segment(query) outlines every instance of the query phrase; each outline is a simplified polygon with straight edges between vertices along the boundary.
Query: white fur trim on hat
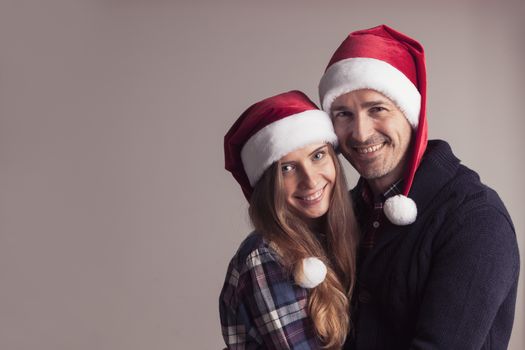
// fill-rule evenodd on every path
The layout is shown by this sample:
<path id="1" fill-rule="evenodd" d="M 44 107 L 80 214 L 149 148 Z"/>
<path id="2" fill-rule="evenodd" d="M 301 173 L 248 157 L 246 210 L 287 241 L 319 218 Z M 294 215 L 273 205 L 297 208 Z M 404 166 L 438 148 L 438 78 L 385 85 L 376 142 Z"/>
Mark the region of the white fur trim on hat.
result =
<path id="1" fill-rule="evenodd" d="M 399 195 L 393 196 L 387 199 L 384 204 L 383 208 L 385 215 L 389 220 L 392 223 L 396 225 L 401 226 L 412 224 L 416 220 L 417 214 L 417 207 L 415 202 L 410 198 L 400 194 Z"/>
<path id="2" fill-rule="evenodd" d="M 310 289 L 315 287 L 324 281 L 327 271 L 325 264 L 319 259 L 315 257 L 310 257 L 302 260 L 302 269 L 300 268 L 296 269 L 296 272 L 294 277 L 297 284 L 304 288 L 308 288 Z"/>
<path id="3" fill-rule="evenodd" d="M 267 168 L 274 162 L 293 151 L 313 143 L 320 142 L 326 142 L 337 146 L 337 137 L 335 134 L 332 123 L 328 114 L 320 110 L 308 110 L 284 118 L 274 122 L 261 129 L 246 142 L 241 151 L 241 157 L 243 165 L 251 186 L 254 186 Z"/>
<path id="4" fill-rule="evenodd" d="M 366 58 L 358 57 L 356 58 L 350 58 L 339 61 L 330 66 L 326 71 L 321 80 L 319 86 L 320 97 L 323 110 L 329 113 L 333 102 L 338 97 L 346 93 L 361 89 L 372 89 L 381 93 L 393 101 L 398 106 L 414 129 L 417 129 L 421 103 L 421 96 L 416 86 L 399 70 L 387 62 L 372 58 Z"/>

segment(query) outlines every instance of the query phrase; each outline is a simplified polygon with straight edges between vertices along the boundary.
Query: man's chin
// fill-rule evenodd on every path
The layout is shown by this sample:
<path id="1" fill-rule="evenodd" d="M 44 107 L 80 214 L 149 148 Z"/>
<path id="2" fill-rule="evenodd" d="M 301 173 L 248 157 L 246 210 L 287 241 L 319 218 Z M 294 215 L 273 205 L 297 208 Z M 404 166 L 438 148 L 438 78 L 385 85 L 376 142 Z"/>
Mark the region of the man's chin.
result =
<path id="1" fill-rule="evenodd" d="M 377 180 L 382 178 L 387 174 L 379 173 L 360 173 L 360 176 L 367 180 Z"/>
<path id="2" fill-rule="evenodd" d="M 388 175 L 388 171 L 384 169 L 380 169 L 374 168 L 376 169 L 366 168 L 356 168 L 357 172 L 359 173 L 361 177 L 367 180 L 378 180 Z"/>
<path id="3" fill-rule="evenodd" d="M 380 169 L 368 167 L 355 166 L 357 165 L 353 163 L 351 163 L 354 169 L 358 172 L 361 177 L 367 180 L 371 180 L 378 179 L 386 175 L 384 169 Z"/>

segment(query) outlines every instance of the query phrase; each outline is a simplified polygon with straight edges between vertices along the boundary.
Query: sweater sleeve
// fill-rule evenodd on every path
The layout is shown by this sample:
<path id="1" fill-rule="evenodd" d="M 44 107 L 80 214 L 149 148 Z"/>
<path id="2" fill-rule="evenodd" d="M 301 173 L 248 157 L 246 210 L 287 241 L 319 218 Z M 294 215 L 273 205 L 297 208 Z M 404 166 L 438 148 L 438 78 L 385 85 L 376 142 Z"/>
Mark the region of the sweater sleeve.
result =
<path id="1" fill-rule="evenodd" d="M 479 349 L 485 344 L 490 344 L 492 349 L 506 349 L 512 328 L 519 270 L 519 256 L 514 229 L 509 219 L 492 206 L 485 206 L 463 211 L 459 211 L 454 221 L 448 228 L 444 228 L 445 234 L 437 238 L 433 249 L 431 266 L 422 301 L 416 326 L 416 333 L 411 345 L 411 349 Z M 499 328 L 496 337 L 489 333 L 495 323 Z"/>
<path id="2" fill-rule="evenodd" d="M 234 281 L 235 286 L 225 284 L 221 298 L 221 319 L 224 339 L 229 349 L 321 349 L 311 321 L 307 314 L 307 290 L 295 285 L 276 258 L 273 251 L 266 247 L 260 247 L 250 253 L 238 274 L 232 270 L 232 275 L 238 275 L 230 279 Z M 224 288 L 229 289 L 234 287 L 234 291 L 225 292 Z"/>

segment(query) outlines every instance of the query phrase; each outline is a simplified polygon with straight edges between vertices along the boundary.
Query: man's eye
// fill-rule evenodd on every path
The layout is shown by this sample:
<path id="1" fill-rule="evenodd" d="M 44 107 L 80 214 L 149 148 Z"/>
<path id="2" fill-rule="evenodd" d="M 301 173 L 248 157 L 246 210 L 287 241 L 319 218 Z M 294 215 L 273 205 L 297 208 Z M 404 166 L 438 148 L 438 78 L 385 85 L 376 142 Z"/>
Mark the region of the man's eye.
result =
<path id="1" fill-rule="evenodd" d="M 284 165 L 282 165 L 281 168 L 282 173 L 287 173 L 293 170 L 295 168 L 292 165 L 288 164 Z"/>
<path id="2" fill-rule="evenodd" d="M 335 112 L 334 115 L 335 118 L 342 118 L 349 117 L 353 114 L 351 112 L 347 111 L 337 111 L 339 112 Z"/>
<path id="3" fill-rule="evenodd" d="M 371 112 L 375 113 L 379 112 L 386 111 L 386 108 L 379 106 L 375 106 L 370 109 Z"/>

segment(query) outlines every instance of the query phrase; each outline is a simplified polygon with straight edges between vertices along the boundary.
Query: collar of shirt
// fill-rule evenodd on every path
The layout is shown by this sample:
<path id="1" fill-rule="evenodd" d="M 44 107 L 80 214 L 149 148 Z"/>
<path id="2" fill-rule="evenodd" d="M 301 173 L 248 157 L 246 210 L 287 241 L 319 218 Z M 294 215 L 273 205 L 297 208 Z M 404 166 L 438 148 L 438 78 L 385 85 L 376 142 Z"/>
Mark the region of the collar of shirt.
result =
<path id="1" fill-rule="evenodd" d="M 358 261 L 358 266 L 360 266 L 368 254 L 374 247 L 381 234 L 382 229 L 381 228 L 384 217 L 383 208 L 383 204 L 386 199 L 395 195 L 402 193 L 401 190 L 403 181 L 401 179 L 393 184 L 382 194 L 376 198 L 373 197 L 373 194 L 369 186 L 365 180 L 363 184 L 361 194 L 364 206 L 359 219 L 361 226 L 361 240 Z"/>
<path id="2" fill-rule="evenodd" d="M 403 184 L 403 179 L 401 179 L 389 186 L 388 189 L 379 196 L 374 198 L 371 188 L 365 180 L 363 185 L 361 195 L 363 199 L 365 204 L 371 209 L 382 209 L 384 201 L 391 197 L 402 193 L 401 188 L 402 190 Z"/>

